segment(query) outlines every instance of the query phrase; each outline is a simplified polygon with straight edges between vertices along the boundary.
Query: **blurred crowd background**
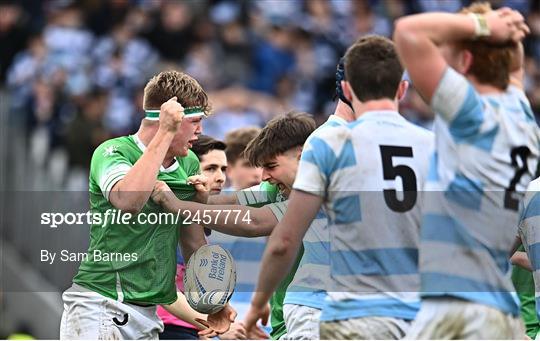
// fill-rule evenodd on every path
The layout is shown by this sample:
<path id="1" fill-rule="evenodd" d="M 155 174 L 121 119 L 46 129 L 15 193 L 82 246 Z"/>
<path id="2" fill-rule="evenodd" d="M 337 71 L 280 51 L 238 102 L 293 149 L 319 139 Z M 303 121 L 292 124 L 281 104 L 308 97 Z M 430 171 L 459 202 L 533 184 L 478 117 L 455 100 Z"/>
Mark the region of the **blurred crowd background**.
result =
<path id="1" fill-rule="evenodd" d="M 334 111 L 335 65 L 349 45 L 361 35 L 375 33 L 391 37 L 394 19 L 407 14 L 425 11 L 456 11 L 471 1 L 465 0 L 262 0 L 258 1 L 204 0 L 113 0 L 49 1 L 31 0 L 9 1 L 1 0 L 0 5 L 0 85 L 3 91 L 10 122 L 21 128 L 25 136 L 25 148 L 33 165 L 50 171 L 53 180 L 46 182 L 51 188 L 84 189 L 87 182 L 85 174 L 94 148 L 107 138 L 134 132 L 142 116 L 142 90 L 149 77 L 162 70 L 173 68 L 183 70 L 197 79 L 210 95 L 214 113 L 204 124 L 204 133 L 220 139 L 233 128 L 251 125 L 261 126 L 274 115 L 293 109 L 309 112 L 321 122 Z M 536 114 L 540 116 L 540 2 L 533 0 L 492 0 L 494 7 L 507 6 L 518 9 L 526 16 L 532 32 L 526 43 L 527 92 Z M 431 125 L 432 113 L 412 89 L 402 105 L 402 111 L 410 120 L 427 127 Z"/>

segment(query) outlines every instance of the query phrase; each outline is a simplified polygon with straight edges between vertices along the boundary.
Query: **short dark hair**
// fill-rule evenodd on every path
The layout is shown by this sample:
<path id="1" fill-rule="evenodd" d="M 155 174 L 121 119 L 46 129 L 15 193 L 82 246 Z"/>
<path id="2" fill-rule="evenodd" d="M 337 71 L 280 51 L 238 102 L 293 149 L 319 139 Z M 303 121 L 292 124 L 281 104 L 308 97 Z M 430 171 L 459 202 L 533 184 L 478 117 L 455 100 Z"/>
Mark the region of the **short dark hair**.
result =
<path id="1" fill-rule="evenodd" d="M 346 78 L 351 86 L 354 93 L 361 102 L 386 98 L 394 99 L 404 71 L 397 54 L 393 42 L 387 38 L 376 35 L 369 35 L 361 38 L 347 50 L 345 57 L 345 70 Z"/>
<path id="2" fill-rule="evenodd" d="M 233 130 L 226 134 L 225 139 L 225 143 L 227 147 L 225 151 L 226 152 L 227 162 L 233 166 L 239 159 L 244 157 L 244 151 L 251 140 L 257 136 L 261 130 L 261 128 L 255 127 L 246 127 Z"/>
<path id="3" fill-rule="evenodd" d="M 213 150 L 221 150 L 226 151 L 226 144 L 223 142 L 206 135 L 199 135 L 198 138 L 193 145 L 191 149 L 195 154 L 200 161 L 202 157 L 208 153 Z"/>
<path id="4" fill-rule="evenodd" d="M 252 165 L 261 167 L 266 162 L 276 156 L 284 153 L 293 148 L 298 147 L 303 145 L 309 136 L 316 128 L 316 124 L 312 116 L 306 113 L 293 111 L 283 115 L 278 116 L 269 121 L 267 125 L 262 130 L 249 144 L 244 152 L 246 157 Z"/>

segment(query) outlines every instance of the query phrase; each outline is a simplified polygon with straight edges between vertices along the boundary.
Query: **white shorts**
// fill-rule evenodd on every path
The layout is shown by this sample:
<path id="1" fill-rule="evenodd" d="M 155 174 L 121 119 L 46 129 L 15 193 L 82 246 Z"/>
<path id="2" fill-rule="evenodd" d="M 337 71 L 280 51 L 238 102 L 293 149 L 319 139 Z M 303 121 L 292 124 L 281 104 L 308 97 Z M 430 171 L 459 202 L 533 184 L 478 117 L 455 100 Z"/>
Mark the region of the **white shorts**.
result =
<path id="1" fill-rule="evenodd" d="M 411 328 L 410 332 L 406 335 L 406 339 L 524 339 L 525 333 L 525 329 L 523 323 L 520 318 L 504 313 L 497 309 L 486 305 L 472 302 L 449 298 L 443 298 L 439 299 L 429 299 L 423 300 L 421 308 Z"/>
<path id="2" fill-rule="evenodd" d="M 319 340 L 319 327 L 321 312 L 322 310 L 306 306 L 294 304 L 284 304 L 283 309 L 283 314 L 287 332 L 281 339 L 294 340 Z"/>
<path id="3" fill-rule="evenodd" d="M 64 310 L 62 317 L 60 331 L 60 339 L 158 339 L 158 333 L 163 331 L 163 324 L 156 312 L 156 306 L 143 307 L 116 301 L 84 288 L 74 283 L 74 285 L 63 293 Z"/>
<path id="4" fill-rule="evenodd" d="M 321 340 L 325 340 L 336 339 L 340 340 L 347 339 L 371 339 L 394 340 L 401 339 L 407 332 L 410 327 L 410 321 L 389 317 L 385 317 L 369 316 L 371 317 L 353 318 L 345 320 L 331 321 L 325 321 L 320 323 L 320 332 Z"/>

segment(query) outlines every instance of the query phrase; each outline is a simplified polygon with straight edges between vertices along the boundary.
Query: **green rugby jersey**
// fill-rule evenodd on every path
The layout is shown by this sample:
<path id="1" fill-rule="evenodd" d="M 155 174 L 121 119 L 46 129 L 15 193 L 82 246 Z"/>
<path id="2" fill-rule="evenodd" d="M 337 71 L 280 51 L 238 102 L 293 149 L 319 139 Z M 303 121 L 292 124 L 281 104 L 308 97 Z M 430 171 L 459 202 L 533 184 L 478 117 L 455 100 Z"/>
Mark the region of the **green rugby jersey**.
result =
<path id="1" fill-rule="evenodd" d="M 264 181 L 259 184 L 237 192 L 236 194 L 239 204 L 246 206 L 255 207 L 261 207 L 268 204 L 285 201 L 286 200 L 280 192 L 276 185 L 273 185 L 268 182 Z"/>
<path id="2" fill-rule="evenodd" d="M 170 304 L 176 300 L 176 249 L 180 232 L 178 223 L 182 223 L 172 218 L 155 224 L 146 224 L 135 216 L 131 220 L 129 224 L 123 224 L 116 220 L 92 224 L 90 228 L 90 242 L 87 259 L 83 260 L 73 281 L 82 286 L 116 300 L 146 304 Z M 97 213 L 105 218 L 107 210 L 116 210 L 108 200 L 109 193 L 114 184 L 124 177 L 129 170 L 142 155 L 145 147 L 136 136 L 125 136 L 106 141 L 95 150 L 91 162 L 89 184 L 91 214 Z M 184 200 L 191 200 L 197 191 L 185 182 L 188 177 L 199 173 L 200 166 L 197 157 L 190 150 L 188 156 L 176 159 L 175 163 L 166 169 L 162 166 L 157 179 L 166 182 L 178 198 Z M 149 198 L 139 215 L 146 219 L 165 212 Z M 128 259 L 105 259 L 96 256 L 115 253 L 136 255 Z"/>
<path id="3" fill-rule="evenodd" d="M 284 320 L 283 311 L 283 306 L 286 293 L 289 285 L 292 281 L 295 275 L 303 255 L 303 244 L 302 244 L 294 264 L 291 270 L 280 284 L 272 296 L 270 301 L 271 309 L 271 324 L 272 330 L 270 334 L 271 338 L 275 340 L 279 339 L 287 332 Z M 284 201 L 267 205 L 272 211 L 278 220 L 280 222 L 286 212 L 288 201 Z"/>
<path id="4" fill-rule="evenodd" d="M 534 340 L 540 329 L 540 324 L 537 318 L 536 310 L 534 281 L 532 272 L 529 271 L 518 266 L 513 266 L 512 275 L 512 280 L 518 296 L 520 300 L 520 307 L 521 315 L 525 325 L 527 335 Z M 522 244 L 517 251 L 525 251 L 525 250 Z"/>

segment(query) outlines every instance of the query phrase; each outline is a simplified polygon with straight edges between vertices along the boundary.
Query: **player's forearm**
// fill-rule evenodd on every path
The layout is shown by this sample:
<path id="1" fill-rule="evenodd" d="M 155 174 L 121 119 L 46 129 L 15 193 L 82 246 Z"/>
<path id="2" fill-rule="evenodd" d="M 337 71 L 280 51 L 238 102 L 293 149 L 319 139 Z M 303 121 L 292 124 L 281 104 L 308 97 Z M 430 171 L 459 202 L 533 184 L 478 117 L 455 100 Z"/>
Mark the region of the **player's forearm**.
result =
<path id="1" fill-rule="evenodd" d="M 183 293 L 181 292 L 177 292 L 177 300 L 173 303 L 169 305 L 163 305 L 163 308 L 176 317 L 195 326 L 196 327 L 201 330 L 206 329 L 203 325 L 199 323 L 195 320 L 197 318 L 206 320 L 207 316 L 196 311 L 189 305 Z"/>
<path id="2" fill-rule="evenodd" d="M 197 223 L 200 221 L 205 227 L 227 234 L 236 236 L 251 237 L 268 236 L 271 232 L 273 227 L 277 221 L 268 214 L 264 214 L 263 209 L 257 208 L 252 208 L 240 205 L 210 205 L 178 200 L 178 199 L 170 195 L 162 202 L 162 206 L 169 212 L 180 212 L 186 216 L 186 219 L 195 219 L 197 216 Z"/>
<path id="3" fill-rule="evenodd" d="M 439 45 L 443 43 L 458 41 L 475 38 L 475 24 L 473 18 L 464 14 L 436 13 L 425 13 L 403 17 L 397 21 L 394 36 L 397 45 L 405 45 L 409 48 L 415 48 L 418 44 L 421 48 L 422 39 L 427 39 L 435 45 Z"/>
<path id="4" fill-rule="evenodd" d="M 291 240 L 286 234 L 280 222 L 269 238 L 262 260 L 261 269 L 265 270 L 260 272 L 256 291 L 252 299 L 252 305 L 259 307 L 263 307 L 268 301 L 281 282 L 290 271 L 300 248 L 301 240 Z"/>
<path id="5" fill-rule="evenodd" d="M 520 42 L 516 47 L 513 52 L 512 56 L 511 65 L 510 82 L 515 86 L 520 89 L 524 90 L 524 51 L 523 44 Z"/>
<path id="6" fill-rule="evenodd" d="M 210 205 L 235 205 L 239 204 L 237 195 L 233 192 L 234 193 L 225 193 L 217 195 L 213 195 L 208 198 L 208 202 L 206 202 Z"/>
<path id="7" fill-rule="evenodd" d="M 305 235 L 312 222 L 316 217 L 319 210 L 323 202 L 323 198 L 316 195 L 301 191 L 293 190 L 289 198 L 289 202 L 286 214 L 274 229 L 268 241 L 263 257 L 261 268 L 266 270 L 259 274 L 259 278 L 255 295 L 252 300 L 252 304 L 256 306 L 261 307 L 265 304 L 281 282 L 289 272 L 293 265 Z"/>
<path id="8" fill-rule="evenodd" d="M 416 89 L 427 103 L 431 103 L 432 98 L 448 66 L 438 46 L 442 43 L 469 38 L 475 35 L 475 25 L 473 19 L 465 15 L 461 15 L 441 13 L 429 13 L 404 17 L 397 21 L 394 36 L 395 47 L 401 62 L 409 74 Z"/>
<path id="9" fill-rule="evenodd" d="M 207 244 L 206 236 L 205 236 L 203 227 L 197 224 L 190 224 L 192 225 L 182 227 L 182 230 L 180 234 L 180 245 L 183 257 L 186 263 L 190 258 L 192 254 L 202 246 Z"/>
<path id="10" fill-rule="evenodd" d="M 117 208 L 130 213 L 138 213 L 147 202 L 151 194 L 156 181 L 159 170 L 163 162 L 170 145 L 174 137 L 174 133 L 158 130 L 158 131 L 148 146 L 141 157 L 129 171 L 124 178 L 115 185 L 112 190 L 109 197 L 112 204 Z"/>

